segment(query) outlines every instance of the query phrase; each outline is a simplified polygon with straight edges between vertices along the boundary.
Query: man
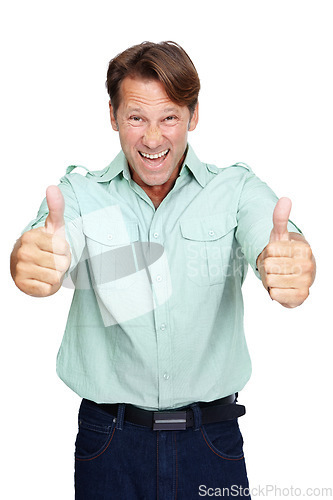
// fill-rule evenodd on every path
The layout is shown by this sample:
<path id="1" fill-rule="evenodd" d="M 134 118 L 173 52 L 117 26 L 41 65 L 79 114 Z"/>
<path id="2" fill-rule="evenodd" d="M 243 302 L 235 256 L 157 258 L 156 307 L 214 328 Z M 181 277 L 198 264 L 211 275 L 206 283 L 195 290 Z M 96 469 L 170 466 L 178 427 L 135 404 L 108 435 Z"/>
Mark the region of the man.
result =
<path id="1" fill-rule="evenodd" d="M 187 142 L 188 132 L 194 130 L 198 122 L 199 79 L 193 63 L 181 47 L 171 42 L 156 44 L 147 42 L 128 49 L 110 62 L 107 77 L 111 124 L 119 134 L 122 151 L 106 169 L 82 176 L 69 167 L 59 186 L 49 187 L 36 219 L 27 226 L 14 248 L 11 260 L 12 275 L 17 286 L 28 295 L 47 296 L 58 291 L 65 277 L 71 274 L 75 290 L 64 337 L 58 356 L 57 371 L 63 381 L 84 399 L 80 409 L 76 453 L 75 485 L 77 499 L 190 499 L 206 495 L 217 488 L 249 493 L 238 418 L 246 412 L 237 402 L 237 394 L 250 378 L 251 366 L 243 329 L 243 310 L 241 288 L 249 263 L 273 299 L 288 307 L 298 306 L 305 300 L 314 279 L 315 266 L 310 247 L 296 227 L 289 221 L 290 200 L 280 199 L 243 164 L 221 169 L 200 162 Z"/>

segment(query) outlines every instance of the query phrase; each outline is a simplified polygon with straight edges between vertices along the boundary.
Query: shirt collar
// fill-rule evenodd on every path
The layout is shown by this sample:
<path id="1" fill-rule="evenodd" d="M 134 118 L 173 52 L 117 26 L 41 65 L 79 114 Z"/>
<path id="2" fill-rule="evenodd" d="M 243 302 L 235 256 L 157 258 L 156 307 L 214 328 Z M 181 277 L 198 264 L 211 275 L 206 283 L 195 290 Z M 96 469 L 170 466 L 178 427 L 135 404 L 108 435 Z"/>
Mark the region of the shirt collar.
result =
<path id="1" fill-rule="evenodd" d="M 122 172 L 129 172 L 128 165 L 126 158 L 122 150 L 118 154 L 113 160 L 106 168 L 101 171 L 94 172 L 90 172 L 96 182 L 109 182 Z"/>
<path id="2" fill-rule="evenodd" d="M 183 167 L 180 173 L 180 177 L 184 172 L 184 167 L 187 167 L 192 173 L 196 179 L 199 184 L 203 187 L 207 184 L 205 168 L 205 164 L 204 164 L 199 160 L 190 144 L 188 144 L 187 152 L 183 166 Z"/>
<path id="3" fill-rule="evenodd" d="M 92 175 L 95 179 L 94 180 L 98 182 L 109 182 L 122 172 L 124 177 L 128 180 L 131 178 L 127 160 L 122 150 L 121 150 L 111 163 L 103 170 L 98 172 L 89 172 L 88 174 Z M 205 170 L 205 166 L 197 157 L 192 147 L 188 143 L 187 151 L 184 163 L 180 173 L 180 176 L 184 175 L 184 167 L 190 170 L 200 185 L 204 187 L 207 183 Z"/>

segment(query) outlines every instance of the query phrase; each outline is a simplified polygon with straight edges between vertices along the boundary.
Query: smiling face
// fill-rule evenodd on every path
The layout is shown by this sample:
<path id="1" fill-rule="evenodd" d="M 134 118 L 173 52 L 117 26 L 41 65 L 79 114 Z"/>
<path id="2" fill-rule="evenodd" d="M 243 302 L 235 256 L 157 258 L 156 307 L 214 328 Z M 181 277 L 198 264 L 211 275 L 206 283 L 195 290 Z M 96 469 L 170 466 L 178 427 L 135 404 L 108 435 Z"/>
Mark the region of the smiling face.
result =
<path id="1" fill-rule="evenodd" d="M 157 80 L 146 80 L 138 78 L 126 77 L 121 84 L 121 98 L 115 119 L 111 103 L 110 108 L 111 123 L 114 130 L 118 130 L 122 149 L 127 159 L 131 172 L 133 180 L 142 187 L 148 193 L 164 193 L 164 197 L 172 188 L 185 157 L 188 131 L 194 130 L 198 121 L 198 111 L 197 106 L 191 118 L 188 106 L 180 106 L 169 99 L 161 82 Z"/>

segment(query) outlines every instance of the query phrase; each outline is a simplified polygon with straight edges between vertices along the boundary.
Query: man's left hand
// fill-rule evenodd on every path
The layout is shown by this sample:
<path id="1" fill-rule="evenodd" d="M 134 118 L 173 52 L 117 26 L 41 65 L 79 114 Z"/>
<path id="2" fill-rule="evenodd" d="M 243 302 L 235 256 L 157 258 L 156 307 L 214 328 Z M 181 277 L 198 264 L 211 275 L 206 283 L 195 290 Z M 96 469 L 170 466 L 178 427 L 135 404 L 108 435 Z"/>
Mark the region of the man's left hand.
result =
<path id="1" fill-rule="evenodd" d="M 273 215 L 273 228 L 271 232 L 269 243 L 257 259 L 257 266 L 260 273 L 263 285 L 268 291 L 272 299 L 277 301 L 285 307 L 290 308 L 296 307 L 302 304 L 309 295 L 309 289 L 313 282 L 315 277 L 315 261 L 310 246 L 302 235 L 295 233 L 289 233 L 287 227 L 289 217 L 291 209 L 291 201 L 287 198 L 281 198 L 277 203 Z"/>

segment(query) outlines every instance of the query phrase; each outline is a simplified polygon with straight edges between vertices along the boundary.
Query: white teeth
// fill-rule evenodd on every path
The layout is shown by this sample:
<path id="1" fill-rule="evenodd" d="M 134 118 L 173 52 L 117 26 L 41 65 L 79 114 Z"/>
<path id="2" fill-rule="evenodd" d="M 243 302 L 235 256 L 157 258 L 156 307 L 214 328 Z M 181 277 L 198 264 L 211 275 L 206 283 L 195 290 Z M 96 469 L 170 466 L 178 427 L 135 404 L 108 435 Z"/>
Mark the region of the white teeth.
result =
<path id="1" fill-rule="evenodd" d="M 160 158 L 168 153 L 169 149 L 166 150 L 158 154 L 151 155 L 146 153 L 140 152 L 140 154 L 144 157 L 148 159 L 155 159 Z"/>

